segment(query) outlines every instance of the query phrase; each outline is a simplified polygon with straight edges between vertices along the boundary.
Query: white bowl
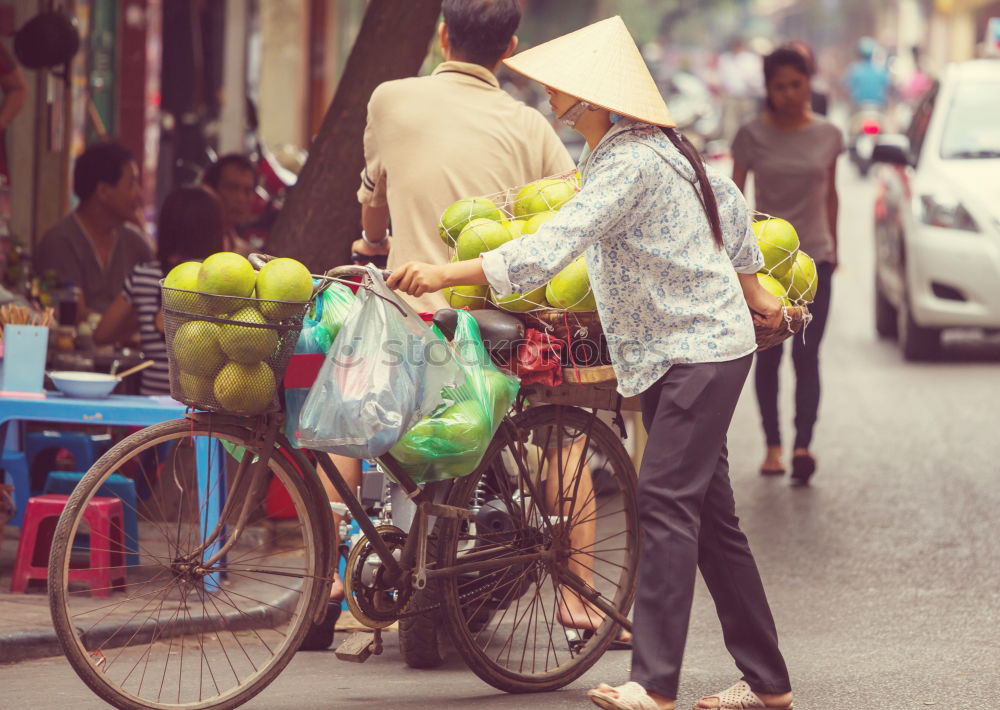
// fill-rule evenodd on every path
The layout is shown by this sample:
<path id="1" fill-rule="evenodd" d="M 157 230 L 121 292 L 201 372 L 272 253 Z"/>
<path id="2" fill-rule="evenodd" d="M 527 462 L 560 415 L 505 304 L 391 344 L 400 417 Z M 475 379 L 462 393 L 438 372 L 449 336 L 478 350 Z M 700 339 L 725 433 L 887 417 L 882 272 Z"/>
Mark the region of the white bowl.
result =
<path id="1" fill-rule="evenodd" d="M 47 373 L 57 389 L 68 397 L 83 398 L 104 398 L 108 397 L 119 381 L 118 377 L 104 373 L 65 371 L 55 371 Z"/>

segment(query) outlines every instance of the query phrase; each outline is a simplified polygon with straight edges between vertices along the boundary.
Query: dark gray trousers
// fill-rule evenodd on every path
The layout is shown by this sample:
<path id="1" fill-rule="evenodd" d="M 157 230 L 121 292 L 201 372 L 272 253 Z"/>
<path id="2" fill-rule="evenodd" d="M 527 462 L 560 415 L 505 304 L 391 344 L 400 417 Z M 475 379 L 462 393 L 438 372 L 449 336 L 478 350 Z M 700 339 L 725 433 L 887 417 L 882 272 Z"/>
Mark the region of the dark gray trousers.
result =
<path id="1" fill-rule="evenodd" d="M 753 691 L 779 694 L 791 690 L 787 670 L 778 646 L 776 629 L 747 539 L 740 530 L 728 470 L 726 435 L 737 402 L 751 365 L 752 355 L 730 362 L 675 365 L 641 397 L 644 423 L 649 436 L 639 475 L 638 495 L 643 544 L 637 584 L 631 678 L 647 690 L 676 699 L 697 571 L 699 567 L 714 601 L 727 647 Z"/>

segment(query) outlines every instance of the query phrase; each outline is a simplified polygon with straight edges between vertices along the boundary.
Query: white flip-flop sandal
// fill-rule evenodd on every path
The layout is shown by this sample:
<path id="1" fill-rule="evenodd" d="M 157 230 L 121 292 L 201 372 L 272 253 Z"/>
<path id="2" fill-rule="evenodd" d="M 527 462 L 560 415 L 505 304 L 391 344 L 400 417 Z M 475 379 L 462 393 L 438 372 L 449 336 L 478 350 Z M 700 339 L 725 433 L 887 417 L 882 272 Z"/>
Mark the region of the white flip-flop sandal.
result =
<path id="1" fill-rule="evenodd" d="M 782 706 L 768 706 L 754 693 L 746 682 L 741 680 L 726 690 L 704 696 L 704 698 L 719 698 L 718 710 L 793 710 L 793 704 Z M 696 705 L 694 710 L 707 710 Z"/>
<path id="2" fill-rule="evenodd" d="M 588 696 L 594 704 L 606 710 L 659 710 L 657 703 L 650 697 L 642 686 L 635 682 L 629 682 L 613 688 L 617 695 L 613 696 L 604 691 L 593 689 L 587 691 Z"/>

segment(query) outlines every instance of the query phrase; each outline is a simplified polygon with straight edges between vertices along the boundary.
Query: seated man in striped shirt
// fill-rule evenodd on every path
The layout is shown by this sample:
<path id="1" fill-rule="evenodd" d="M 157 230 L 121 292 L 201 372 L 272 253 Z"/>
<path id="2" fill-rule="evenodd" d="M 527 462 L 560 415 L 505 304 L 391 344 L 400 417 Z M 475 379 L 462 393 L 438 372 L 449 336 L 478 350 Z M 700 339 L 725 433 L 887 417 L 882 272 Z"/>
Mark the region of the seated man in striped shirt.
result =
<path id="1" fill-rule="evenodd" d="M 201 260 L 212 254 L 223 250 L 223 214 L 218 198 L 200 187 L 182 187 L 174 190 L 165 198 L 158 220 L 157 256 L 155 260 L 137 264 L 125 281 L 123 288 L 105 312 L 94 335 L 97 345 L 128 341 L 138 332 L 142 352 L 148 358 L 156 363 L 143 371 L 140 392 L 146 395 L 170 394 L 167 356 L 162 320 L 159 316 L 161 304 L 159 281 L 175 266 L 186 261 Z"/>

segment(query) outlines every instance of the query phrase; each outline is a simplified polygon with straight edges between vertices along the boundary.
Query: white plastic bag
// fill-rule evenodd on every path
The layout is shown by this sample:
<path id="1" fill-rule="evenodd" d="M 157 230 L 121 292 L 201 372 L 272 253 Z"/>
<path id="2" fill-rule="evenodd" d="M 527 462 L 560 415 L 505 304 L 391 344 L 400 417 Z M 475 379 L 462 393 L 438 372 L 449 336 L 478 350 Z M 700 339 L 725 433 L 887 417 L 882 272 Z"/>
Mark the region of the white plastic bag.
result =
<path id="1" fill-rule="evenodd" d="M 415 423 L 431 413 L 442 403 L 441 389 L 457 386 L 465 379 L 447 344 L 438 338 L 413 310 L 385 285 L 377 269 L 370 266 L 366 281 L 328 353 L 320 372 L 304 404 L 299 418 L 300 444 L 305 447 L 356 458 L 375 458 L 387 452 Z"/>

